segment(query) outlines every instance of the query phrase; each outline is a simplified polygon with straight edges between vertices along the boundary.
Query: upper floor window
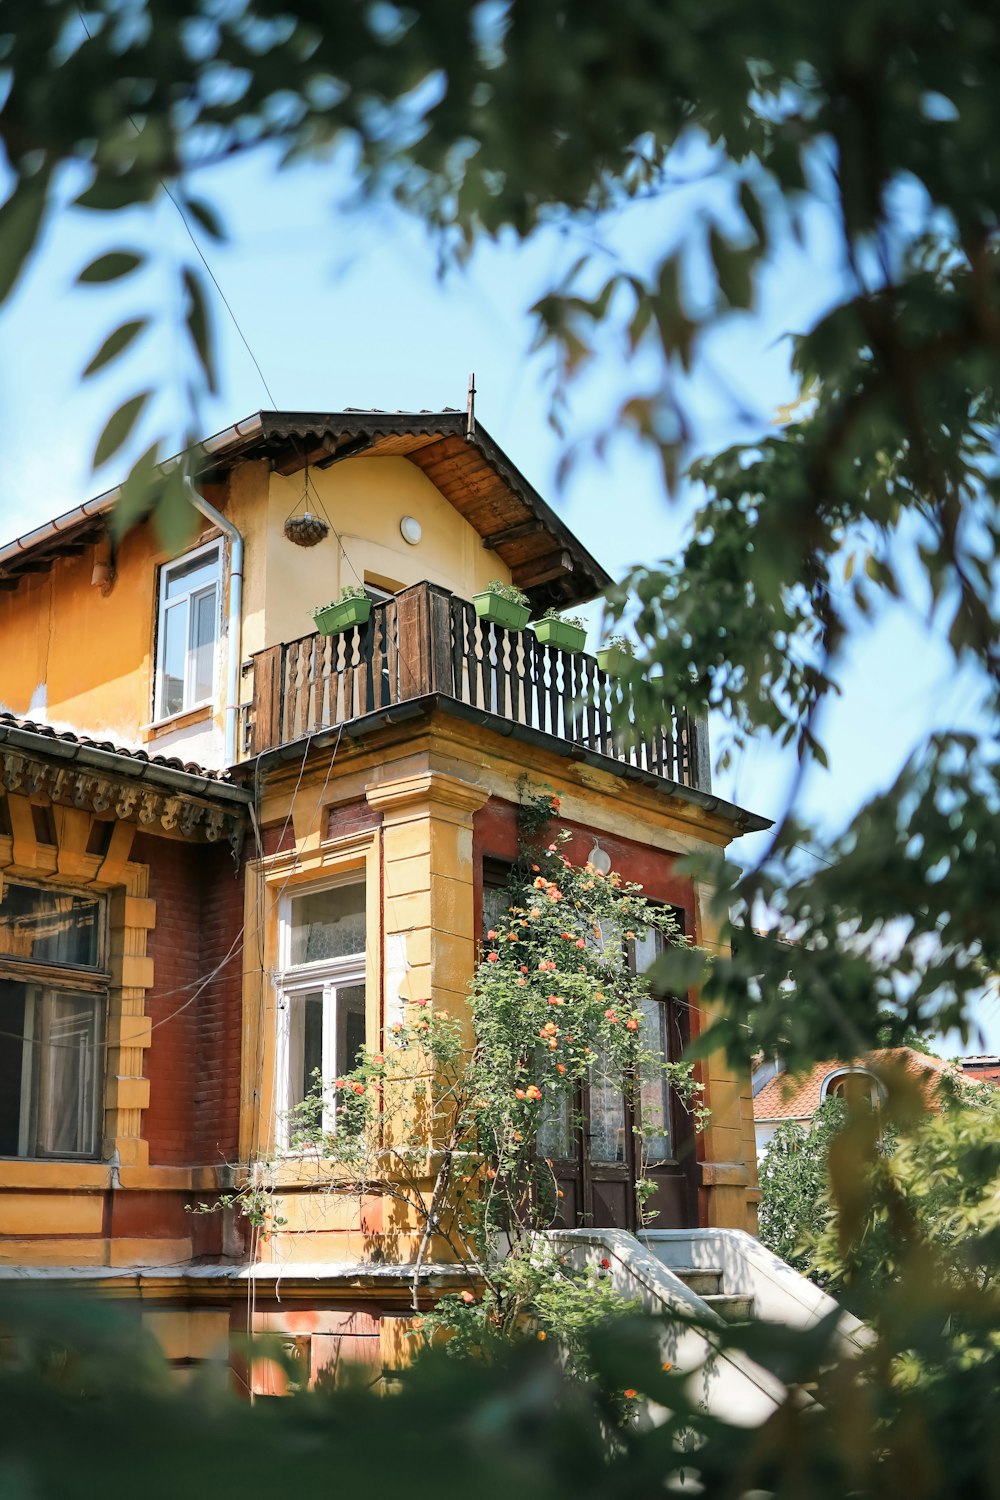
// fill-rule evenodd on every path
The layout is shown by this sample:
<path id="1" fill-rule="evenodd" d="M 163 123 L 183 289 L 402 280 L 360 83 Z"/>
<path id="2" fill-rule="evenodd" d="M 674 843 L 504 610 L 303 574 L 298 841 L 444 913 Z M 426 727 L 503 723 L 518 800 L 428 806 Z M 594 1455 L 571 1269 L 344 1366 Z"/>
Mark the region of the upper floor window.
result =
<path id="1" fill-rule="evenodd" d="M 104 903 L 99 899 L 4 880 L 0 907 L 0 1156 L 94 1158 L 100 1151 L 104 1073 L 104 1035 L 108 985 Z"/>
<path id="2" fill-rule="evenodd" d="M 279 981 L 279 1012 L 278 1087 L 287 1145 L 308 1125 L 300 1106 L 310 1098 L 318 1106 L 308 1114 L 308 1124 L 330 1134 L 335 1128 L 336 1098 L 332 1085 L 338 1075 L 351 1071 L 365 1042 L 365 998 L 366 892 L 362 881 L 289 896 L 284 903 L 281 919 L 281 973 Z"/>
<path id="3" fill-rule="evenodd" d="M 220 621 L 221 545 L 214 542 L 161 567 L 160 578 L 155 705 L 154 717 L 161 719 L 212 703 L 214 696 L 215 663 Z"/>

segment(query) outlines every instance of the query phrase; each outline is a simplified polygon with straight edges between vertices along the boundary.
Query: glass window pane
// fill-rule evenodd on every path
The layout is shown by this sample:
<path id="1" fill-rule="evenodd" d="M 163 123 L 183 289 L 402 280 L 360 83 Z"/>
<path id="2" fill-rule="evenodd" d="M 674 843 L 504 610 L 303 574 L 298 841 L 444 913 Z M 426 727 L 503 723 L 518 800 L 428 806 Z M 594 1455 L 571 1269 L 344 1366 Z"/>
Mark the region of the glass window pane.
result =
<path id="1" fill-rule="evenodd" d="M 670 1122 L 670 1092 L 665 1076 L 647 1067 L 640 1086 L 640 1119 L 644 1155 L 648 1162 L 672 1157 Z M 641 1004 L 644 1021 L 642 1033 L 643 1045 L 646 1050 L 657 1053 L 666 1060 L 668 1056 L 667 1019 L 667 1007 L 652 999 L 644 999 Z"/>
<path id="2" fill-rule="evenodd" d="M 625 1103 L 621 1080 L 608 1075 L 604 1069 L 603 1058 L 599 1058 L 591 1074 L 589 1089 L 590 1117 L 589 1156 L 591 1161 L 603 1163 L 623 1163 L 625 1159 Z"/>
<path id="3" fill-rule="evenodd" d="M 20 1149 L 23 1062 L 25 1047 L 23 1042 L 26 1004 L 26 986 L 12 981 L 0 980 L 0 1156 L 17 1156 Z"/>
<path id="4" fill-rule="evenodd" d="M 217 617 L 216 590 L 212 589 L 195 597 L 191 603 L 191 689 L 190 704 L 201 703 L 212 698 L 214 682 L 214 663 Z"/>
<path id="5" fill-rule="evenodd" d="M 540 1157 L 563 1161 L 573 1156 L 572 1139 L 571 1104 L 567 1094 L 543 1096 L 537 1140 L 537 1152 Z"/>
<path id="6" fill-rule="evenodd" d="M 365 887 L 363 882 L 326 890 L 292 898 L 290 913 L 290 961 L 293 966 L 363 953 L 365 947 Z"/>
<path id="7" fill-rule="evenodd" d="M 349 1072 L 358 1064 L 360 1051 L 365 1046 L 365 990 L 363 984 L 339 988 L 337 995 L 337 1040 L 336 1065 L 339 1073 Z"/>
<path id="8" fill-rule="evenodd" d="M 484 941 L 487 931 L 505 929 L 509 923 L 510 894 L 505 886 L 484 886 L 483 893 L 482 927 Z"/>
<path id="9" fill-rule="evenodd" d="M 97 967 L 100 961 L 100 903 L 97 899 L 60 893 L 4 881 L 0 909 L 0 955 L 27 961 Z"/>
<path id="10" fill-rule="evenodd" d="M 323 1076 L 323 1027 L 324 997 L 321 989 L 304 993 L 293 993 L 288 999 L 289 1007 L 288 1108 L 292 1111 L 315 1090 L 318 1073 L 321 1084 Z"/>
<path id="11" fill-rule="evenodd" d="M 302 1051 L 300 1100 L 304 1098 L 314 1090 L 318 1081 L 322 1088 L 323 997 L 321 992 L 302 997 L 299 1003 L 302 1009 Z"/>
<path id="12" fill-rule="evenodd" d="M 36 1006 L 34 1040 L 36 1093 L 34 1102 L 35 1148 L 39 1154 L 95 1155 L 98 1143 L 99 1096 L 103 998 L 45 990 Z"/>
<path id="13" fill-rule="evenodd" d="M 634 941 L 635 971 L 639 974 L 644 974 L 650 969 L 662 951 L 662 936 L 657 930 L 651 929 L 643 936 L 637 937 Z"/>
<path id="14" fill-rule="evenodd" d="M 188 607 L 185 602 L 165 610 L 162 626 L 162 638 L 159 644 L 159 655 L 161 674 L 159 713 L 161 717 L 180 712 L 184 709 L 184 676 L 186 663 Z"/>
<path id="15" fill-rule="evenodd" d="M 216 582 L 219 575 L 219 556 L 217 550 L 170 566 L 164 570 L 164 578 L 165 596 L 167 600 L 177 599 L 196 590 Z"/>

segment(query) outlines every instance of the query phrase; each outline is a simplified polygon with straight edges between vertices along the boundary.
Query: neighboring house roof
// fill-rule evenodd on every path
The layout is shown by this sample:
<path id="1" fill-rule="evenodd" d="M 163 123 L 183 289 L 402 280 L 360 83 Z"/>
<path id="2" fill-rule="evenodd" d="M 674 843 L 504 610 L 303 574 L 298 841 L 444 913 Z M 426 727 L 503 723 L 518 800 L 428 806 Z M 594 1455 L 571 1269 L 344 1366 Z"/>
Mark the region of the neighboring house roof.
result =
<path id="1" fill-rule="evenodd" d="M 755 1096 L 753 1103 L 755 1123 L 810 1119 L 823 1101 L 825 1084 L 833 1075 L 854 1070 L 876 1070 L 881 1066 L 903 1063 L 908 1073 L 923 1081 L 928 1095 L 933 1094 L 940 1076 L 954 1069 L 951 1062 L 907 1048 L 876 1050 L 865 1058 L 852 1061 L 830 1060 L 815 1064 L 807 1073 L 795 1076 L 782 1072 L 771 1078 Z"/>
<path id="2" fill-rule="evenodd" d="M 246 804 L 250 794 L 233 782 L 228 772 L 220 772 L 174 757 L 147 754 L 144 750 L 129 749 L 105 739 L 99 740 L 67 728 L 59 728 L 36 722 L 8 712 L 0 711 L 0 755 L 6 750 L 47 754 L 51 757 L 80 766 L 85 765 L 95 770 L 113 770 L 120 776 L 161 786 L 175 787 L 194 795 L 218 797 L 225 801 Z"/>
<path id="3" fill-rule="evenodd" d="M 978 1080 L 1000 1085 L 1000 1055 L 973 1055 L 956 1059 L 963 1073 Z"/>
<path id="4" fill-rule="evenodd" d="M 200 482 L 219 481 L 238 460 L 265 458 L 278 473 L 290 474 L 308 465 L 322 469 L 351 456 L 403 456 L 419 467 L 510 569 L 514 582 L 531 596 L 534 605 L 580 603 L 594 597 L 612 580 L 479 423 L 462 411 L 383 412 L 349 409 L 339 412 L 259 412 L 200 443 L 195 451 Z M 57 556 L 72 552 L 96 538 L 119 492 L 114 488 L 0 548 L 0 587 L 14 587 L 22 574 L 45 570 Z"/>

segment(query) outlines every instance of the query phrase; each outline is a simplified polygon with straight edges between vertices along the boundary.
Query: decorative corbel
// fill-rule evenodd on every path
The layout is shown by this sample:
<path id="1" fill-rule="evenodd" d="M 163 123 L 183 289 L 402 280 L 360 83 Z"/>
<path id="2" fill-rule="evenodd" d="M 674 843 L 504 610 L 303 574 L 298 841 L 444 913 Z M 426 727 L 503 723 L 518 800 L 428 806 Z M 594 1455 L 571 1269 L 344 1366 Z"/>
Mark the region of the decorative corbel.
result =
<path id="1" fill-rule="evenodd" d="M 139 822 L 147 826 L 157 821 L 160 816 L 162 805 L 162 798 L 156 793 L 146 790 L 140 794 L 138 813 Z"/>
<path id="2" fill-rule="evenodd" d="M 180 831 L 185 838 L 190 838 L 195 832 L 204 815 L 204 810 L 199 804 L 189 801 L 185 801 L 180 809 L 179 822 Z"/>
<path id="3" fill-rule="evenodd" d="M 183 805 L 183 801 L 179 796 L 166 799 L 160 820 L 163 828 L 168 831 L 172 830 L 178 825 Z"/>
<path id="4" fill-rule="evenodd" d="M 116 794 L 115 784 L 107 778 L 96 778 L 92 784 L 92 805 L 95 812 L 100 813 L 106 812 L 111 806 Z"/>
<path id="5" fill-rule="evenodd" d="M 205 810 L 205 838 L 210 842 L 217 842 L 222 836 L 225 830 L 225 815 L 221 809 L 212 807 Z"/>
<path id="6" fill-rule="evenodd" d="M 2 779 L 5 789 L 10 792 L 18 790 L 21 786 L 24 773 L 25 764 L 22 757 L 12 752 L 4 752 L 0 760 L 2 764 Z"/>
<path id="7" fill-rule="evenodd" d="M 50 768 L 41 762 L 30 760 L 25 762 L 22 774 L 23 785 L 30 796 L 42 793 L 45 789 L 50 777 Z"/>
<path id="8" fill-rule="evenodd" d="M 92 778 L 81 773 L 77 777 L 73 791 L 72 800 L 73 806 L 81 810 L 89 808 L 93 782 Z"/>
<path id="9" fill-rule="evenodd" d="M 128 785 L 121 785 L 116 789 L 114 805 L 116 816 L 124 822 L 130 819 L 136 807 L 139 796 L 139 791 L 136 787 Z"/>

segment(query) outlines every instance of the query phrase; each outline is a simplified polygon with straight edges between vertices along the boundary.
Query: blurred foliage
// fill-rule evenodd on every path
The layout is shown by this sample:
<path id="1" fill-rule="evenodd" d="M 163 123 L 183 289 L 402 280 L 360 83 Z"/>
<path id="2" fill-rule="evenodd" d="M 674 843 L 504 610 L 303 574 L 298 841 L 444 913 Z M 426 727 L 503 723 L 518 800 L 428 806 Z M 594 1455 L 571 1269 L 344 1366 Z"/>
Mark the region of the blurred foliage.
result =
<path id="1" fill-rule="evenodd" d="M 632 430 L 654 445 L 670 488 L 693 449 L 685 375 L 717 323 L 752 308 L 762 270 L 791 242 L 808 246 L 817 211 L 840 268 L 825 311 L 794 343 L 801 396 L 766 435 L 694 466 L 703 499 L 686 544 L 670 562 L 636 568 L 609 601 L 639 644 L 630 672 L 642 715 L 660 721 L 668 704 L 716 710 L 735 745 L 764 731 L 795 747 L 800 769 L 767 851 L 751 869 L 701 865 L 716 885 L 720 946 L 714 957 L 674 951 L 662 979 L 682 990 L 698 979 L 720 1018 L 702 1045 L 724 1044 L 741 1065 L 757 1044 L 792 1067 L 902 1041 L 912 1029 L 970 1028 L 971 1006 L 1000 972 L 998 751 L 989 737 L 941 731 L 830 841 L 801 828 L 794 815 L 802 774 L 823 759 L 822 720 L 857 634 L 905 596 L 968 675 L 986 723 L 998 708 L 998 421 L 1000 141 L 1000 12 L 985 0 L 844 0 L 838 7 L 624 0 L 611 11 L 594 0 L 432 0 L 410 7 L 377 0 L 122 0 L 8 0 L 0 12 L 1 137 L 10 186 L 0 213 L 0 302 L 15 288 L 68 181 L 83 180 L 76 208 L 108 219 L 171 192 L 202 245 L 226 232 L 195 184 L 199 168 L 270 142 L 287 161 L 350 150 L 362 194 L 388 192 L 440 231 L 445 249 L 461 255 L 481 236 L 578 221 L 593 246 L 537 303 L 538 342 L 568 380 L 615 334 L 636 374 L 607 431 Z M 600 1442 L 599 1385 L 571 1389 L 541 1350 L 519 1351 L 507 1368 L 438 1367 L 416 1375 L 390 1412 L 358 1395 L 329 1406 L 303 1396 L 277 1412 L 248 1412 L 108 1381 L 81 1404 L 49 1372 L 2 1375 L 2 1489 L 13 1495 L 128 1492 L 175 1493 L 180 1486 L 255 1494 L 288 1481 L 367 1485 L 374 1452 L 380 1481 L 433 1492 L 658 1496 L 686 1446 L 693 1494 L 844 1497 L 900 1488 L 911 1497 L 1000 1494 L 996 1294 L 986 1278 L 955 1277 L 956 1258 L 926 1233 L 922 1183 L 951 1184 L 956 1244 L 993 1257 L 997 1198 L 975 1196 L 990 1143 L 946 1117 L 930 1122 L 903 1078 L 888 1081 L 885 1117 L 901 1144 L 882 1159 L 872 1115 L 851 1117 L 834 1144 L 832 1182 L 840 1255 L 862 1234 L 871 1191 L 883 1192 L 895 1273 L 873 1309 L 876 1343 L 860 1360 L 834 1359 L 825 1324 L 805 1335 L 757 1327 L 728 1336 L 818 1392 L 820 1409 L 786 1405 L 759 1431 L 712 1427 L 690 1410 L 684 1391 L 623 1332 L 601 1345 L 610 1386 L 658 1395 L 675 1415 L 664 1427 L 628 1434 L 609 1458 Z M 200 395 L 213 387 L 215 340 L 203 265 L 193 256 L 176 270 L 190 353 L 186 432 L 153 441 L 126 484 L 116 518 L 122 529 L 153 508 L 168 538 L 178 534 L 187 509 L 178 469 L 164 475 L 156 461 L 195 438 Z M 601 243 L 603 213 L 685 189 L 690 162 L 719 191 L 637 267 Z M 149 272 L 149 256 L 124 239 L 81 272 L 81 296 Z M 94 461 L 111 463 L 149 417 L 143 388 L 108 419 Z M 91 376 L 139 355 L 143 318 L 110 331 L 88 366 Z M 952 1191 L 969 1176 L 974 1202 Z M 892 1176 L 911 1163 L 905 1192 Z"/>
<path id="2" fill-rule="evenodd" d="M 71 1500 L 98 1492 L 110 1500 L 204 1495 L 256 1497 L 303 1490 L 361 1493 L 376 1484 L 420 1497 L 578 1497 L 582 1500 L 636 1500 L 673 1493 L 720 1497 L 874 1497 L 901 1486 L 911 1497 L 996 1497 L 1000 1436 L 992 1416 L 998 1367 L 997 1308 L 981 1294 L 973 1303 L 924 1263 L 919 1299 L 907 1277 L 886 1303 L 882 1338 L 865 1353 L 838 1358 L 830 1318 L 802 1331 L 751 1323 L 728 1330 L 726 1345 L 774 1372 L 790 1389 L 762 1426 L 748 1427 L 705 1417 L 699 1401 L 710 1370 L 686 1378 L 663 1360 L 659 1319 L 629 1319 L 592 1335 L 586 1383 L 568 1377 L 552 1347 L 531 1337 L 497 1350 L 493 1362 L 455 1360 L 433 1351 L 421 1357 L 390 1400 L 359 1384 L 259 1402 L 252 1408 L 229 1392 L 223 1372 L 195 1371 L 184 1385 L 136 1334 L 139 1309 L 51 1296 L 39 1299 L 21 1287 L 0 1297 L 0 1322 L 8 1334 L 0 1374 L 0 1493 L 12 1500 Z M 614 1429 L 617 1404 L 636 1393 L 634 1422 Z M 961 1342 L 951 1330 L 962 1319 Z"/>
<path id="3" fill-rule="evenodd" d="M 790 1119 L 777 1128 L 760 1163 L 760 1238 L 781 1259 L 820 1284 L 861 1317 L 877 1321 L 880 1302 L 904 1274 L 910 1257 L 935 1253 L 941 1274 L 966 1294 L 991 1287 L 1000 1263 L 1000 1091 L 989 1085 L 962 1084 L 952 1093 L 944 1086 L 935 1111 L 925 1111 L 904 1134 L 874 1113 L 859 1112 L 847 1132 L 848 1112 L 841 1099 L 826 1099 L 806 1126 Z M 846 1236 L 829 1165 L 832 1150 L 834 1167 L 853 1176 L 855 1224 Z"/>
<path id="4" fill-rule="evenodd" d="M 759 1236 L 764 1245 L 793 1268 L 823 1284 L 812 1263 L 814 1242 L 830 1214 L 828 1166 L 830 1143 L 845 1124 L 846 1108 L 842 1101 L 831 1097 L 823 1102 L 807 1125 L 788 1119 L 777 1126 L 757 1167 L 762 1195 L 758 1217 Z"/>

